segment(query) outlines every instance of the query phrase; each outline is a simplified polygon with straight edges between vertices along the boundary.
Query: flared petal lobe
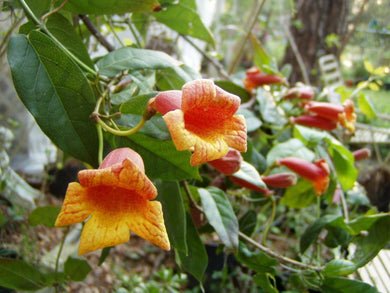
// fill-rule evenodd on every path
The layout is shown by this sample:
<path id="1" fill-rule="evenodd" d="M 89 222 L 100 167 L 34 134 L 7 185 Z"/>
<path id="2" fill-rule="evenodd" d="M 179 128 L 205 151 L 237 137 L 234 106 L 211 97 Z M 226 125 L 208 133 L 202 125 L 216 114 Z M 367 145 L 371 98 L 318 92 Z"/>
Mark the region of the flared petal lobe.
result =
<path id="1" fill-rule="evenodd" d="M 242 115 L 234 115 L 238 109 L 240 104 L 240 99 L 236 96 L 228 93 L 214 85 L 213 81 L 207 80 L 195 80 L 184 85 L 182 89 L 182 95 L 181 108 L 167 112 L 163 117 L 171 134 L 173 142 L 178 150 L 190 150 L 194 153 L 191 158 L 191 165 L 196 165 L 221 158 L 226 155 L 230 147 L 242 152 L 246 152 L 246 137 L 247 139 L 245 119 Z"/>
<path id="2" fill-rule="evenodd" d="M 130 230 L 164 249 L 169 250 L 170 246 L 163 219 L 161 204 L 152 200 L 157 196 L 157 190 L 144 173 L 142 158 L 135 152 L 127 148 L 112 151 L 103 162 L 100 169 L 94 170 L 83 170 L 79 172 L 79 183 L 71 183 L 68 188 L 62 209 L 56 221 L 56 226 L 62 226 L 77 223 L 86 220 L 80 239 L 79 254 L 81 255 L 97 249 L 124 243 L 130 239 Z"/>

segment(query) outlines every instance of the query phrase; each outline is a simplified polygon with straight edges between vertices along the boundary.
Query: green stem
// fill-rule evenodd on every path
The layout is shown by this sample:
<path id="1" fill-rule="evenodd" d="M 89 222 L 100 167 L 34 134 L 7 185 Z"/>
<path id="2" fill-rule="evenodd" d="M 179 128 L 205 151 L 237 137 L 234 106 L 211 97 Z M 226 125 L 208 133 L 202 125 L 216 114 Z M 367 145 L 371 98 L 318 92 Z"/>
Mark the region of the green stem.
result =
<path id="1" fill-rule="evenodd" d="M 104 146 L 103 133 L 101 125 L 97 124 L 96 127 L 97 127 L 97 131 L 99 143 L 98 154 L 98 164 L 101 165 L 103 160 L 103 148 Z"/>
<path id="2" fill-rule="evenodd" d="M 263 232 L 262 239 L 262 244 L 265 244 L 267 237 L 267 235 L 272 224 L 275 218 L 276 212 L 276 201 L 274 197 L 274 196 L 271 195 L 269 198 L 270 198 L 272 207 L 271 214 L 271 215 L 265 228 Z"/>
<path id="3" fill-rule="evenodd" d="M 98 124 L 105 130 L 115 135 L 120 136 L 128 136 L 133 134 L 137 132 L 143 127 L 147 120 L 144 118 L 142 118 L 138 125 L 128 130 L 118 130 L 111 127 L 106 124 L 98 115 L 94 115 L 93 117 Z"/>
<path id="4" fill-rule="evenodd" d="M 60 258 L 62 252 L 66 237 L 67 237 L 70 228 L 67 226 L 65 231 L 59 248 L 56 259 L 55 266 L 55 271 L 54 269 L 55 277 L 55 283 L 57 282 L 57 278 L 58 270 L 59 266 Z M 56 285 L 55 290 L 57 293 L 57 287 Z"/>
<path id="5" fill-rule="evenodd" d="M 28 14 L 36 25 L 44 31 L 56 44 L 59 47 L 70 57 L 82 68 L 87 72 L 93 75 L 93 76 L 97 76 L 97 73 L 78 58 L 65 47 L 62 43 L 58 41 L 55 37 L 45 26 L 35 15 L 30 8 L 26 3 L 24 0 L 19 0 L 19 2 L 23 8 L 26 14 Z"/>

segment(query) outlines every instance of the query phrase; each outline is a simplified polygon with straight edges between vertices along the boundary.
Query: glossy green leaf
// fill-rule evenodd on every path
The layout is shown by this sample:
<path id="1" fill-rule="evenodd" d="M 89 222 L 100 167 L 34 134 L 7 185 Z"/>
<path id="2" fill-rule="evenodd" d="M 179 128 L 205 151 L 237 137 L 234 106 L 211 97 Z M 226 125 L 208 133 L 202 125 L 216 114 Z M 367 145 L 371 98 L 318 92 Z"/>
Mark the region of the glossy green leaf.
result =
<path id="1" fill-rule="evenodd" d="M 188 75 L 179 67 L 180 63 L 165 53 L 160 51 L 127 47 L 124 47 L 107 54 L 96 63 L 100 74 L 112 77 L 124 70 L 143 70 L 147 69 L 158 70 L 172 68 L 186 76 Z"/>
<path id="2" fill-rule="evenodd" d="M 371 119 L 376 117 L 376 112 L 369 98 L 369 97 L 362 93 L 361 92 L 358 96 L 357 101 L 359 109 L 363 112 L 362 113 L 368 118 L 366 119 Z"/>
<path id="3" fill-rule="evenodd" d="M 258 130 L 261 126 L 262 125 L 262 121 L 257 117 L 255 113 L 247 109 L 244 109 L 240 108 L 237 112 L 236 114 L 240 114 L 244 116 L 246 122 L 247 128 L 247 132 L 250 132 Z"/>
<path id="4" fill-rule="evenodd" d="M 53 206 L 46 206 L 44 207 L 39 207 L 33 210 L 30 214 L 28 220 L 29 224 L 33 226 L 36 226 L 41 224 L 47 227 L 51 228 L 55 227 L 55 222 L 59 213 L 61 209 L 61 207 Z"/>
<path id="5" fill-rule="evenodd" d="M 299 125 L 294 125 L 293 131 L 294 137 L 299 139 L 305 143 L 305 144 L 314 145 L 320 144 L 327 136 L 327 133 L 323 131 L 318 130 L 303 126 Z"/>
<path id="6" fill-rule="evenodd" d="M 387 213 L 379 213 L 381 214 L 365 215 L 361 216 L 349 222 L 348 224 L 354 232 L 354 235 L 358 234 L 362 231 L 368 230 L 376 221 L 382 218 L 385 218 L 389 216 Z"/>
<path id="7" fill-rule="evenodd" d="M 376 256 L 382 248 L 383 249 L 390 240 L 390 216 L 382 217 L 373 223 L 369 229 L 367 234 L 359 234 L 354 242 L 356 243 L 356 250 L 352 261 L 359 267 L 363 266 Z"/>
<path id="8" fill-rule="evenodd" d="M 251 95 L 250 94 L 244 87 L 240 86 L 233 82 L 224 80 L 218 80 L 220 81 L 215 81 L 215 84 L 225 90 L 240 97 L 241 99 L 241 103 L 243 103 L 248 101 L 251 99 Z"/>
<path id="9" fill-rule="evenodd" d="M 262 188 L 266 188 L 266 186 L 261 177 L 259 173 L 254 166 L 244 161 L 241 164 L 240 170 L 233 174 L 231 175 L 234 177 L 238 178 L 258 187 Z"/>
<path id="10" fill-rule="evenodd" d="M 351 234 L 348 232 L 343 228 L 339 227 L 334 227 L 329 225 L 325 228 L 327 229 L 327 233 L 325 239 L 324 238 L 324 243 L 327 247 L 334 248 L 345 245 L 351 240 Z"/>
<path id="11" fill-rule="evenodd" d="M 88 274 L 92 269 L 91 267 L 86 260 L 75 258 L 69 256 L 64 265 L 64 271 L 65 275 L 71 279 L 73 281 L 80 282 L 84 280 Z"/>
<path id="12" fill-rule="evenodd" d="M 304 253 L 310 245 L 316 241 L 321 231 L 328 225 L 332 227 L 337 227 L 342 228 L 349 233 L 352 232 L 351 230 L 344 221 L 343 217 L 336 215 L 326 215 L 318 219 L 305 230 L 300 240 L 300 249 L 301 253 Z"/>
<path id="13" fill-rule="evenodd" d="M 208 263 L 208 256 L 204 244 L 200 238 L 192 219 L 190 215 L 186 212 L 186 216 L 187 234 L 188 254 L 183 253 L 179 249 L 177 255 L 180 262 L 186 271 L 192 275 L 200 282 L 202 282 L 203 276 L 206 270 Z"/>
<path id="14" fill-rule="evenodd" d="M 42 0 L 38 1 L 34 0 L 25 0 L 26 3 L 33 13 L 39 18 L 45 13 L 49 11 L 50 9 L 51 0 Z"/>
<path id="15" fill-rule="evenodd" d="M 275 277 L 268 273 L 258 273 L 253 277 L 253 281 L 262 289 L 262 292 L 269 293 L 277 293 L 279 292 L 276 287 L 276 282 Z"/>
<path id="16" fill-rule="evenodd" d="M 144 162 L 146 174 L 153 179 L 160 179 L 170 181 L 177 181 L 185 179 L 200 179 L 198 171 L 198 167 L 194 167 L 189 164 L 191 153 L 188 151 L 178 151 L 171 140 L 162 141 L 162 140 L 151 137 L 141 133 L 137 133 L 127 137 L 123 137 L 113 136 L 108 134 L 108 138 L 113 148 L 126 147 L 130 147 L 142 156 Z"/>
<path id="17" fill-rule="evenodd" d="M 62 150 L 72 156 L 93 166 L 97 166 L 98 141 L 95 123 L 89 117 L 94 108 L 95 95 L 87 79 L 77 65 L 45 35 L 33 30 L 28 37 L 21 35 L 15 35 L 11 38 L 8 48 L 8 58 L 16 91 L 24 104 L 34 117 L 43 132 Z"/>
<path id="18" fill-rule="evenodd" d="M 352 274 L 356 269 L 356 265 L 352 262 L 348 260 L 342 259 L 335 259 L 328 262 L 323 271 L 324 276 L 342 276 Z"/>
<path id="19" fill-rule="evenodd" d="M 93 2 L 89 0 L 69 0 L 63 9 L 65 9 L 77 14 L 122 14 L 128 12 L 150 12 L 157 11 L 162 8 L 157 0 L 114 0 L 110 1 L 102 0 L 94 0 Z M 57 4 L 63 2 L 57 0 Z"/>
<path id="20" fill-rule="evenodd" d="M 62 45 L 63 45 L 75 56 L 81 61 L 91 68 L 94 68 L 94 65 L 90 57 L 86 47 L 83 42 L 79 35 L 75 31 L 73 25 L 62 15 L 57 13 L 47 19 L 46 27 Z"/>
<path id="21" fill-rule="evenodd" d="M 236 256 L 237 260 L 242 263 L 250 269 L 255 271 L 259 273 L 269 273 L 275 275 L 277 271 L 276 266 L 279 262 L 275 259 L 270 257 L 266 254 L 260 251 L 255 252 L 251 252 L 242 242 L 240 242 L 238 254 Z"/>
<path id="22" fill-rule="evenodd" d="M 181 252 L 186 255 L 188 253 L 188 249 L 186 236 L 187 232 L 186 223 L 186 218 L 184 206 L 180 188 L 179 184 L 176 182 L 169 182 L 163 181 L 156 184 L 158 191 L 158 197 L 157 199 L 161 202 L 163 210 L 164 220 L 167 231 L 171 245 L 177 250 Z"/>
<path id="23" fill-rule="evenodd" d="M 280 199 L 280 204 L 286 205 L 291 208 L 301 209 L 309 206 L 315 201 L 316 197 L 313 187 L 312 183 L 307 180 L 303 179 L 299 179 L 296 185 L 291 187 L 287 188 L 281 200 Z"/>
<path id="24" fill-rule="evenodd" d="M 327 139 L 328 145 L 329 143 L 328 151 L 333 161 L 334 166 L 337 174 L 337 177 L 344 191 L 345 190 L 351 189 L 354 185 L 357 179 L 358 172 L 354 165 L 354 158 L 352 154 L 345 146 L 335 139 Z"/>
<path id="25" fill-rule="evenodd" d="M 215 46 L 215 41 L 213 36 L 209 29 L 205 26 L 200 17 L 198 13 L 193 5 L 188 5 L 189 0 L 180 0 L 179 2 L 172 5 L 158 12 L 153 15 L 157 21 L 165 25 L 175 31 L 181 34 L 196 38 L 207 42 Z"/>
<path id="26" fill-rule="evenodd" d="M 276 145 L 268 152 L 267 157 L 267 163 L 270 167 L 275 161 L 277 159 L 288 157 L 296 157 L 304 159 L 308 161 L 312 161 L 315 157 L 314 153 L 305 146 L 303 142 L 296 138 L 292 138 L 282 143 Z"/>
<path id="27" fill-rule="evenodd" d="M 215 230 L 223 244 L 230 250 L 236 252 L 238 248 L 238 234 L 239 230 L 238 221 L 236 217 L 232 207 L 225 193 L 221 190 L 215 187 L 210 187 L 206 189 L 201 188 L 198 190 L 203 208 L 203 210 L 210 224 Z"/>
<path id="28" fill-rule="evenodd" d="M 246 162 L 248 162 L 254 166 L 259 172 L 261 174 L 267 169 L 267 165 L 266 160 L 262 154 L 258 152 L 258 151 L 254 145 L 250 137 L 248 137 L 247 142 L 247 152 L 241 154 Z"/>
<path id="29" fill-rule="evenodd" d="M 145 111 L 148 102 L 151 98 L 155 97 L 158 93 L 159 92 L 152 92 L 147 94 L 135 96 L 130 98 L 126 103 L 121 104 L 120 108 L 120 112 L 123 114 L 130 114 L 143 115 L 144 109 Z"/>
<path id="30" fill-rule="evenodd" d="M 347 278 L 337 277 L 326 277 L 323 281 L 321 287 L 321 292 L 326 293 L 379 293 L 375 288 L 368 284 L 361 281 L 356 280 Z"/>
<path id="31" fill-rule="evenodd" d="M 256 98 L 259 105 L 259 110 L 262 118 L 264 122 L 281 126 L 287 122 L 286 118 L 282 117 L 281 113 L 280 112 L 281 110 L 277 106 L 272 95 L 268 92 L 261 88 L 258 88 L 257 91 Z"/>
<path id="32" fill-rule="evenodd" d="M 0 258 L 0 286 L 16 290 L 25 291 L 30 291 L 42 289 L 46 286 L 46 281 L 42 273 L 37 269 L 26 262 L 21 260 L 10 259 L 4 258 Z"/>
<path id="33" fill-rule="evenodd" d="M 253 210 L 250 210 L 244 214 L 239 220 L 239 231 L 249 236 L 253 235 L 252 234 L 255 230 L 257 222 L 257 212 Z"/>

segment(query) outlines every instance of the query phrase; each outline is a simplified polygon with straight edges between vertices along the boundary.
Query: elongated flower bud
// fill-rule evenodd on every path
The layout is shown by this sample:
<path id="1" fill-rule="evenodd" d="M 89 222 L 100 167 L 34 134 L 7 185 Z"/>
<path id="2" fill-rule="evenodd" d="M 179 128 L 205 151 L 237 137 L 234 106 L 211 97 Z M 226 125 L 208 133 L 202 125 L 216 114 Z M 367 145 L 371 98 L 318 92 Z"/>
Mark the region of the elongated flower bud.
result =
<path id="1" fill-rule="evenodd" d="M 277 75 L 276 75 L 261 73 L 259 68 L 255 67 L 252 67 L 246 71 L 246 76 L 243 82 L 247 91 L 251 92 L 252 90 L 256 88 L 264 85 L 277 84 L 285 83 L 286 79 Z"/>
<path id="2" fill-rule="evenodd" d="M 207 162 L 211 165 L 211 166 L 221 173 L 226 175 L 230 175 L 236 172 L 240 169 L 241 163 L 243 159 L 239 151 L 238 151 L 234 149 L 230 149 L 226 156 L 223 157 L 219 159 Z"/>
<path id="3" fill-rule="evenodd" d="M 266 185 L 279 188 L 286 188 L 295 185 L 297 182 L 297 177 L 294 173 L 290 173 L 284 172 L 286 173 L 281 173 L 269 175 L 267 176 L 263 176 L 262 179 Z"/>
<path id="4" fill-rule="evenodd" d="M 362 160 L 370 157 L 371 155 L 371 150 L 367 148 L 364 148 L 357 150 L 352 153 L 354 157 L 355 161 Z"/>
<path id="5" fill-rule="evenodd" d="M 298 124 L 310 127 L 313 127 L 329 131 L 335 129 L 337 126 L 337 122 L 317 115 L 300 115 L 302 116 L 294 117 L 290 117 L 290 123 L 294 125 L 294 124 Z"/>
<path id="6" fill-rule="evenodd" d="M 233 176 L 229 176 L 229 178 L 232 182 L 241 187 L 247 188 L 254 191 L 264 194 L 264 196 L 268 196 L 275 193 L 274 191 L 267 188 L 262 188 L 250 183 L 249 182 L 239 178 Z"/>
<path id="7" fill-rule="evenodd" d="M 312 163 L 300 158 L 292 157 L 287 157 L 276 161 L 277 165 L 283 165 L 285 166 L 302 177 L 312 182 L 317 196 L 319 196 L 327 190 L 329 183 L 329 178 L 330 170 L 328 165 L 324 159 L 320 159 Z"/>
<path id="8" fill-rule="evenodd" d="M 154 99 L 154 107 L 155 107 L 157 111 L 163 115 L 171 111 L 176 110 L 181 108 L 182 98 L 182 91 L 178 90 L 168 90 L 170 91 L 165 91 L 158 94 Z"/>

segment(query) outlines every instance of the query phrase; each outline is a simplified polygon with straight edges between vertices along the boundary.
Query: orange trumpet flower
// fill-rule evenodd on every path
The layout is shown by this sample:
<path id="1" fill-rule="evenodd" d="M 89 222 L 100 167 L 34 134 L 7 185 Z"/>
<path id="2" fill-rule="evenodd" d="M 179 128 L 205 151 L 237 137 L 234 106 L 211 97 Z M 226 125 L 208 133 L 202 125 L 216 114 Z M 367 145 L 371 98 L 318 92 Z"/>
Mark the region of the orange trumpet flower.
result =
<path id="1" fill-rule="evenodd" d="M 82 222 L 87 220 L 83 228 L 80 240 L 79 251 L 80 255 L 102 248 L 120 244 L 128 241 L 130 237 L 130 230 L 139 236 L 167 250 L 171 249 L 164 222 L 161 204 L 156 201 L 151 201 L 158 195 L 155 187 L 145 174 L 143 160 L 137 153 L 128 148 L 121 148 L 113 151 L 105 158 L 99 169 L 79 171 L 78 178 L 80 183 L 74 182 L 69 184 L 63 206 L 55 224 L 57 226 L 64 226 Z"/>
<path id="2" fill-rule="evenodd" d="M 227 154 L 230 147 L 244 153 L 247 147 L 247 138 L 245 118 L 241 115 L 234 115 L 238 110 L 240 103 L 240 98 L 223 90 L 217 86 L 210 80 L 203 79 L 189 82 L 182 87 L 182 91 L 171 91 L 163 92 L 157 95 L 154 100 L 154 106 L 163 116 L 172 137 L 173 142 L 178 150 L 189 150 L 193 152 L 191 159 L 191 165 L 195 166 L 203 163 L 221 158 Z"/>
<path id="3" fill-rule="evenodd" d="M 276 164 L 285 166 L 302 177 L 312 182 L 315 191 L 317 196 L 319 196 L 325 192 L 328 187 L 329 183 L 329 178 L 330 170 L 328 165 L 324 159 L 320 159 L 312 163 L 300 158 L 292 157 L 289 157 L 277 160 L 276 159 Z"/>

